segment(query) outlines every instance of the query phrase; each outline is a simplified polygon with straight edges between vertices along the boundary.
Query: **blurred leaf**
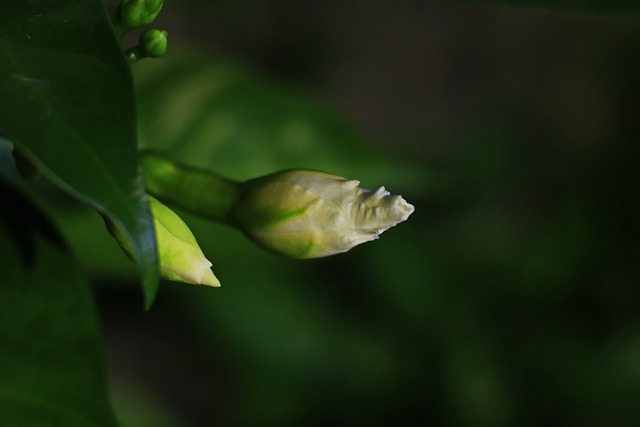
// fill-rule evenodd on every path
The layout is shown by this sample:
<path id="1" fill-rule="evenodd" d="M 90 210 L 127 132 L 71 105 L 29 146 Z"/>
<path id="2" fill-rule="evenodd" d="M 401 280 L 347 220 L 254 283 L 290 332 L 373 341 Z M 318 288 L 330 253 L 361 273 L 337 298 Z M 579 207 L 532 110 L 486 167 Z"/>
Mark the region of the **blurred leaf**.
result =
<path id="1" fill-rule="evenodd" d="M 429 181 L 417 178 L 426 175 L 425 169 L 394 165 L 393 154 L 376 147 L 375 141 L 358 130 L 329 106 L 321 103 L 303 90 L 259 75 L 232 61 L 189 53 L 177 46 L 157 65 L 141 64 L 133 70 L 140 114 L 140 146 L 165 150 L 184 162 L 207 168 L 233 179 L 244 180 L 288 168 L 320 169 L 330 173 L 361 180 L 365 188 L 384 185 L 397 192 L 399 186 L 417 188 L 425 185 Z"/>
<path id="2" fill-rule="evenodd" d="M 398 386 L 398 369 L 394 355 L 395 350 L 381 334 L 361 319 L 351 319 L 329 296 L 332 286 L 320 273 L 321 269 L 316 261 L 295 263 L 277 258 L 256 256 L 249 252 L 245 258 L 218 255 L 219 264 L 233 270 L 233 275 L 222 285 L 220 294 L 204 293 L 198 289 L 188 292 L 180 290 L 181 298 L 175 298 L 183 304 L 180 316 L 191 321 L 197 336 L 205 337 L 203 350 L 209 349 L 214 360 L 234 360 L 231 389 L 227 391 L 234 405 L 231 409 L 238 425 L 316 425 L 339 424 L 332 418 L 307 419 L 315 404 L 327 416 L 342 412 L 366 425 L 376 425 L 373 419 L 381 413 L 371 411 L 372 404 L 382 409 L 390 391 Z M 226 344 L 224 348 L 216 347 L 218 340 Z M 251 268 L 246 268 L 247 259 L 251 259 Z"/>
<path id="3" fill-rule="evenodd" d="M 151 303 L 157 291 L 158 280 L 153 228 L 137 165 L 136 122 L 131 79 L 127 64 L 110 27 L 103 5 L 97 0 L 70 1 L 66 0 L 43 0 L 29 1 L 16 0 L 3 3 L 0 12 L 0 92 L 4 96 L 0 108 L 0 131 L 56 183 L 121 226 L 132 240 L 143 277 L 146 305 Z"/>
<path id="4" fill-rule="evenodd" d="M 112 395 L 113 405 L 119 421 L 120 427 L 143 427 L 147 426 L 160 427 L 179 427 L 183 425 L 173 416 L 164 403 L 153 399 L 153 397 L 148 394 L 129 384 L 119 384 L 115 383 L 112 387 Z"/>
<path id="5" fill-rule="evenodd" d="M 108 398 L 104 351 L 94 306 L 87 282 L 81 276 L 74 260 L 49 222 L 20 192 L 0 180 L 0 194 L 5 204 L 0 217 L 0 244 L 2 280 L 0 287 L 0 394 L 0 412 L 3 425 L 22 426 L 113 426 L 117 424 Z M 21 226 L 16 231 L 16 222 Z"/>
<path id="6" fill-rule="evenodd" d="M 459 2 L 468 4 L 491 3 L 522 7 L 536 7 L 569 13 L 583 15 L 596 15 L 600 14 L 607 15 L 620 15 L 626 13 L 636 13 L 640 12 L 640 4 L 635 0 L 456 0 Z"/>

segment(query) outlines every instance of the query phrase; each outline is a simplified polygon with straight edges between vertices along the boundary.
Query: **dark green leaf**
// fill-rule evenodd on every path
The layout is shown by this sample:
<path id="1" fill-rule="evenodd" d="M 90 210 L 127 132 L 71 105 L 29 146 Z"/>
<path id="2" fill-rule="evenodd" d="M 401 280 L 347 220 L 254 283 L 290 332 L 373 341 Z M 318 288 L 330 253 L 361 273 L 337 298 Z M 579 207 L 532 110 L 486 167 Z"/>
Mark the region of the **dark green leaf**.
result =
<path id="1" fill-rule="evenodd" d="M 101 340 L 94 304 L 87 284 L 59 236 L 44 216 L 18 191 L 0 180 L 0 196 L 5 204 L 0 216 L 0 269 L 2 276 L 0 287 L 0 400 L 0 419 L 3 426 L 94 426 L 110 427 L 117 425 L 108 396 L 103 344 Z"/>
<path id="2" fill-rule="evenodd" d="M 157 262 L 152 224 L 137 162 L 136 120 L 129 69 L 111 28 L 103 5 L 97 0 L 70 1 L 66 0 L 3 1 L 0 13 L 0 88 L 3 99 L 0 105 L 0 132 L 9 139 L 48 176 L 77 197 L 109 217 L 130 236 L 142 272 L 147 306 L 152 302 L 158 287 Z"/>

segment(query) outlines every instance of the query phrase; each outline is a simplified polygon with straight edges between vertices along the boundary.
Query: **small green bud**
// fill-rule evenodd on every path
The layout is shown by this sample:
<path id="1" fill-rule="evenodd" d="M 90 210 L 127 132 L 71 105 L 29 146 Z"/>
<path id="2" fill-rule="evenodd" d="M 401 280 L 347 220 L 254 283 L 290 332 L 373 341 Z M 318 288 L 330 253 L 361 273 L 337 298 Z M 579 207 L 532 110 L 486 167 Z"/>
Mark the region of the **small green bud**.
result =
<path id="1" fill-rule="evenodd" d="M 320 172 L 301 170 L 289 170 L 248 181 L 243 184 L 242 192 L 235 209 L 235 224 L 257 243 L 268 249 L 291 258 L 317 258 L 344 252 L 362 243 L 377 239 L 381 233 L 400 222 L 405 221 L 415 209 L 401 197 L 392 195 L 382 187 L 374 192 L 359 188 L 360 182 Z"/>
<path id="2" fill-rule="evenodd" d="M 164 279 L 192 284 L 198 284 L 219 287 L 220 283 L 211 270 L 212 263 L 205 257 L 189 228 L 176 213 L 153 197 L 148 195 L 154 223 L 159 260 L 160 274 Z M 133 258 L 129 241 L 118 228 L 108 223 L 109 230 L 129 257 Z"/>
<path id="3" fill-rule="evenodd" d="M 162 8 L 164 0 L 122 0 L 118 8 L 117 15 L 120 25 L 125 31 L 151 24 L 157 17 Z"/>
<path id="4" fill-rule="evenodd" d="M 148 29 L 141 33 L 138 45 L 125 51 L 125 53 L 130 64 L 140 61 L 142 59 L 150 57 L 157 58 L 162 56 L 166 53 L 167 47 L 167 32 L 163 30 L 153 29 Z"/>
<path id="5" fill-rule="evenodd" d="M 163 30 L 153 29 L 147 29 L 141 35 L 139 41 L 139 47 L 146 57 L 150 57 L 157 58 L 162 56 L 166 53 L 167 47 L 167 32 Z"/>

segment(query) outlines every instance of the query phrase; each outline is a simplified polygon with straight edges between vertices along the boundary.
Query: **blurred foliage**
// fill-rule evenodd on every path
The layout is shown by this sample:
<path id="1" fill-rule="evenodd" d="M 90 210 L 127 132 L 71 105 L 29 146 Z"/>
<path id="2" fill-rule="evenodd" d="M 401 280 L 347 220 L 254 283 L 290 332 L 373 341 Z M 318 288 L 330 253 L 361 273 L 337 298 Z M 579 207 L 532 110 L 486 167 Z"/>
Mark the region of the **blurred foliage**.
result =
<path id="1" fill-rule="evenodd" d="M 302 89 L 260 76 L 237 63 L 176 46 L 167 58 L 161 61 L 141 63 L 135 68 L 136 88 L 140 109 L 140 147 L 162 150 L 187 163 L 212 170 L 229 178 L 242 181 L 286 168 L 329 169 L 334 174 L 357 177 L 365 182 L 375 180 L 384 181 L 389 187 L 399 182 L 417 188 L 426 184 L 416 177 L 425 173 L 407 165 L 393 170 L 387 166 L 394 160 L 390 153 L 385 153 L 369 143 L 369 138 L 346 120 L 319 102 L 311 102 Z"/>
<path id="2" fill-rule="evenodd" d="M 388 122 L 404 114 L 394 137 L 370 137 L 302 98 L 300 89 L 260 76 L 246 63 L 242 68 L 217 55 L 210 59 L 175 46 L 163 63 L 146 63 L 135 69 L 143 145 L 167 149 L 180 158 L 240 180 L 290 166 L 313 167 L 387 186 L 416 205 L 417 210 L 407 223 L 388 232 L 382 239 L 335 258 L 294 263 L 260 252 L 235 231 L 185 215 L 224 285 L 216 292 L 172 286 L 163 288 L 156 314 L 174 329 L 164 342 L 152 344 L 193 363 L 149 392 L 168 402 L 174 394 L 157 390 L 188 387 L 195 392 L 174 410 L 186 425 L 205 425 L 213 418 L 221 425 L 532 425 L 635 425 L 640 419 L 634 397 L 640 393 L 638 288 L 637 249 L 633 249 L 634 189 L 639 181 L 633 173 L 634 81 L 639 65 L 628 57 L 640 35 L 634 26 L 566 21 L 521 13 L 513 18 L 502 9 L 501 25 L 474 43 L 442 46 L 437 57 L 452 74 L 434 94 L 448 126 L 429 120 L 403 128 L 408 118 L 417 118 L 410 105 L 392 104 L 386 108 Z M 389 75 L 387 84 L 399 92 L 418 80 L 403 82 L 403 75 Z M 266 51 L 255 57 L 258 64 L 273 70 Z M 307 132 L 285 132 L 293 121 Z M 114 328 L 110 336 L 119 343 L 123 329 Z M 131 369 L 124 369 L 123 378 L 137 377 Z M 538 38 L 535 26 L 550 32 Z M 150 371 L 139 382 L 153 381 Z M 357 100 L 367 110 L 367 96 Z"/>
<path id="3" fill-rule="evenodd" d="M 621 30 L 594 44 L 573 53 L 573 41 L 560 40 L 557 64 L 541 50 L 532 52 L 542 64 L 518 84 L 510 84 L 522 69 L 507 61 L 509 79 L 483 72 L 474 84 L 495 84 L 485 90 L 493 95 L 464 127 L 444 136 L 425 127 L 424 136 L 388 144 L 366 136 L 291 91 L 287 86 L 241 70 L 228 61 L 184 53 L 176 45 L 164 62 L 142 64 L 135 70 L 141 121 L 141 141 L 144 146 L 167 149 L 184 161 L 211 168 L 239 180 L 289 166 L 318 168 L 390 187 L 416 205 L 417 211 L 407 223 L 388 232 L 382 239 L 339 257 L 300 263 L 282 260 L 256 249 L 237 232 L 184 214 L 224 285 L 217 291 L 170 286 L 163 288 L 156 315 L 174 331 L 149 347 L 192 365 L 161 381 L 148 371 L 139 382 L 152 382 L 157 399 L 176 403 L 175 413 L 188 425 L 206 425 L 213 418 L 221 425 L 541 425 L 636 425 L 640 417 L 634 398 L 640 391 L 637 358 L 640 354 L 636 250 L 631 235 L 636 202 L 629 197 L 638 185 L 632 164 L 638 150 L 632 141 L 634 119 L 629 90 L 638 66 L 627 59 L 624 46 L 632 46 L 639 33 Z M 169 390 L 186 387 L 195 392 L 180 405 Z M 291 120 L 308 131 L 286 136 Z M 111 337 L 118 343 L 124 330 L 113 328 Z M 138 374 L 124 368 L 123 381 Z"/>
<path id="4" fill-rule="evenodd" d="M 141 146 L 165 149 L 181 160 L 242 180 L 289 167 L 315 168 L 361 180 L 364 186 L 384 185 L 417 206 L 413 217 L 381 238 L 341 256 L 301 262 L 280 259 L 253 246 L 237 231 L 183 214 L 223 284 L 218 290 L 163 282 L 156 305 L 146 314 L 140 308 L 135 269 L 108 235 L 99 216 L 43 181 L 35 186 L 94 283 L 108 345 L 113 399 L 123 426 L 324 426 L 328 425 L 407 426 L 636 426 L 640 421 L 640 322 L 638 278 L 637 111 L 640 30 L 636 21 L 575 20 L 530 10 L 466 6 L 455 2 L 386 4 L 378 8 L 334 3 L 307 5 L 319 14 L 305 14 L 292 2 L 195 2 L 168 2 L 165 9 L 170 37 L 182 33 L 200 40 L 201 50 L 171 45 L 167 57 L 134 66 Z M 241 61 L 228 54 L 245 42 Z M 343 28 L 322 27 L 324 23 L 342 20 Z M 328 95 L 318 103 L 311 88 Z M 15 254 L 5 258 L 6 265 L 17 263 Z"/>
<path id="5" fill-rule="evenodd" d="M 556 11 L 574 15 L 607 16 L 620 16 L 630 13 L 636 13 L 640 12 L 640 4 L 634 0 L 455 0 L 467 4 L 497 4 L 509 6 L 524 7 L 531 7 Z"/>
<path id="6" fill-rule="evenodd" d="M 0 419 L 3 425 L 38 426 L 117 426 L 108 394 L 104 349 L 90 287 L 69 250 L 49 220 L 42 215 L 38 206 L 25 195 L 29 190 L 6 175 L 7 167 L 3 157 L 3 179 L 0 183 L 0 192 L 5 208 L 0 215 L 0 232 L 2 284 L 0 288 L 0 396 Z"/>

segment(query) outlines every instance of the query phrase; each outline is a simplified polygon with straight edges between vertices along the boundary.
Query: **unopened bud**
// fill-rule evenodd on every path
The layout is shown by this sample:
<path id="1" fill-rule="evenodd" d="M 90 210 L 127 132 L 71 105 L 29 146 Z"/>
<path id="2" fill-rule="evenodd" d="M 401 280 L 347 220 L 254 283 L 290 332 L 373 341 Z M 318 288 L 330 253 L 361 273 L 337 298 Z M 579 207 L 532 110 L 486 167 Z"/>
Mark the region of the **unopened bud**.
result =
<path id="1" fill-rule="evenodd" d="M 139 41 L 139 48 L 146 57 L 158 58 L 164 55 L 167 49 L 167 32 L 159 29 L 149 29 L 142 32 Z"/>
<path id="2" fill-rule="evenodd" d="M 119 6 L 117 15 L 123 29 L 129 30 L 151 24 L 157 17 L 162 8 L 164 0 L 123 0 Z"/>
<path id="3" fill-rule="evenodd" d="M 382 232 L 408 218 L 415 208 L 398 195 L 392 195 L 382 187 L 376 191 L 369 191 L 359 187 L 360 182 L 320 172 L 304 170 L 288 170 L 245 182 L 234 213 L 236 225 L 258 244 L 277 253 L 293 258 L 317 258 L 344 252 L 362 243 L 377 239 Z"/>
<path id="4" fill-rule="evenodd" d="M 217 287 L 221 284 L 210 269 L 212 264 L 204 255 L 191 231 L 178 215 L 169 208 L 151 196 L 148 196 L 154 224 L 159 261 L 160 273 L 164 279 L 192 284 L 199 284 Z M 129 242 L 119 230 L 108 222 L 108 229 L 116 239 L 126 254 L 133 258 Z"/>

